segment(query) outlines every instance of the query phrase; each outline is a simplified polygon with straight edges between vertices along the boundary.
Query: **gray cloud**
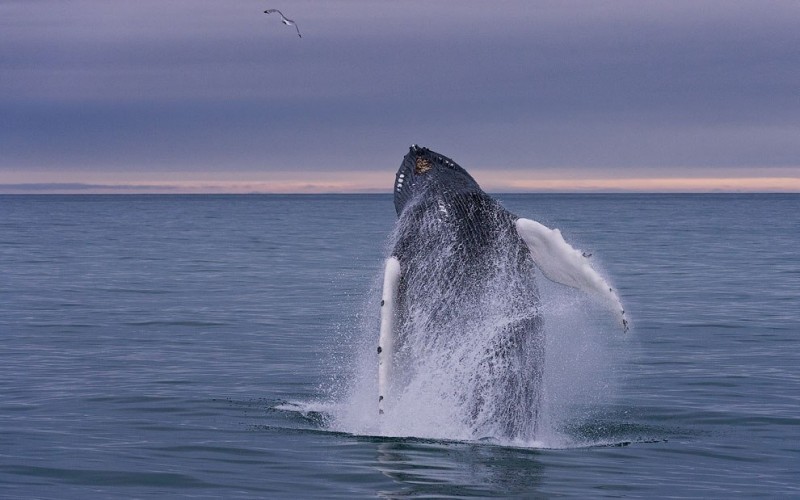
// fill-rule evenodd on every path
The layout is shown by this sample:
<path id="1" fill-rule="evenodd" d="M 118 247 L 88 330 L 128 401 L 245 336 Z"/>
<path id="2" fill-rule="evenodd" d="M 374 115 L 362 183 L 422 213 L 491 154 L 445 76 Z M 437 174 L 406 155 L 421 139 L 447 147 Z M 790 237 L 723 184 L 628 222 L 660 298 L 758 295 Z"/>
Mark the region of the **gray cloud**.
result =
<path id="1" fill-rule="evenodd" d="M 161 1 L 115 2 L 75 0 L 0 2 L 0 170 L 58 168 L 172 170 L 366 169 L 393 168 L 409 143 L 418 142 L 441 150 L 470 166 L 515 168 L 557 166 L 664 168 L 672 166 L 725 167 L 791 166 L 800 165 L 800 51 L 800 8 L 796 2 L 650 1 L 552 1 L 448 2 L 298 1 L 278 6 L 299 23 L 305 38 L 299 39 L 274 19 L 264 16 L 262 2 Z"/>

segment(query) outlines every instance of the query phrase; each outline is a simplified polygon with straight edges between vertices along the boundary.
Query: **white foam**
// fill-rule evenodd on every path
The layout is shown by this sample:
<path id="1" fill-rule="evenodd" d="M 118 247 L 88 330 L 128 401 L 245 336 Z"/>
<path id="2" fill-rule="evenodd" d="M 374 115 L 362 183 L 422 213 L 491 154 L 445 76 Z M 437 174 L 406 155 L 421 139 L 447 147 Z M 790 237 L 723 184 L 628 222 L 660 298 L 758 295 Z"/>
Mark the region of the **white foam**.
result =
<path id="1" fill-rule="evenodd" d="M 519 268 L 507 241 L 498 241 L 494 263 L 495 279 L 479 294 L 465 295 L 462 290 L 437 283 L 433 289 L 424 289 L 430 301 L 416 302 L 407 319 L 413 330 L 395 355 L 400 368 L 394 378 L 391 397 L 386 399 L 384 415 L 378 415 L 378 357 L 375 349 L 380 324 L 379 315 L 380 277 L 376 277 L 363 324 L 352 336 L 353 357 L 341 363 L 339 380 L 345 384 L 334 391 L 331 403 L 325 408 L 329 430 L 360 435 L 468 441 L 482 440 L 507 446 L 554 448 L 585 446 L 589 444 L 568 435 L 563 429 L 591 416 L 591 408 L 613 395 L 614 385 L 608 341 L 615 329 L 611 323 L 584 295 L 574 290 L 538 279 L 541 305 L 534 312 L 518 306 L 530 303 L 525 284 L 518 283 Z M 498 406 L 508 397 L 497 376 L 486 373 L 487 353 L 495 351 L 508 325 L 533 314 L 543 316 L 545 341 L 544 370 L 538 413 L 517 408 L 519 415 L 536 415 L 536 422 L 524 422 L 516 427 L 531 429 L 511 437 L 492 420 Z M 430 234 L 443 234 L 436 258 L 430 258 L 428 277 L 442 271 L 435 266 L 451 265 L 455 249 L 447 246 L 452 237 L 442 232 L 447 220 L 430 221 Z M 520 369 L 500 356 L 491 359 L 493 373 L 503 371 L 511 377 Z M 441 304 L 448 304 L 452 315 L 443 321 Z M 480 406 L 475 404 L 474 397 L 484 398 Z M 413 291 L 415 283 L 406 283 Z"/>

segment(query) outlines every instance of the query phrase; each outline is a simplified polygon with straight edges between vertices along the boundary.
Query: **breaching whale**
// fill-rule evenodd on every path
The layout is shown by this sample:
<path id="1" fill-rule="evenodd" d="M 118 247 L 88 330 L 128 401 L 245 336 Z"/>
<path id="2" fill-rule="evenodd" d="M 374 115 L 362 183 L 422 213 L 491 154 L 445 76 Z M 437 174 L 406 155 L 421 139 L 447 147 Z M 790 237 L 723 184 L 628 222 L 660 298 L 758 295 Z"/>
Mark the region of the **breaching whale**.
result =
<path id="1" fill-rule="evenodd" d="M 544 365 L 544 332 L 536 279 L 537 267 L 547 279 L 591 293 L 605 302 L 616 315 L 624 330 L 628 325 L 621 302 L 603 277 L 592 268 L 586 255 L 567 244 L 559 231 L 510 213 L 481 189 L 469 173 L 453 160 L 429 149 L 412 145 L 395 175 L 394 204 L 398 217 L 384 271 L 378 349 L 378 408 L 381 415 L 391 412 L 392 404 L 419 365 L 414 356 L 433 350 L 444 352 L 447 366 L 457 367 L 465 383 L 448 387 L 447 399 L 460 407 L 462 416 L 476 437 L 534 438 L 538 418 Z M 467 352 L 465 335 L 482 335 L 480 347 Z"/>

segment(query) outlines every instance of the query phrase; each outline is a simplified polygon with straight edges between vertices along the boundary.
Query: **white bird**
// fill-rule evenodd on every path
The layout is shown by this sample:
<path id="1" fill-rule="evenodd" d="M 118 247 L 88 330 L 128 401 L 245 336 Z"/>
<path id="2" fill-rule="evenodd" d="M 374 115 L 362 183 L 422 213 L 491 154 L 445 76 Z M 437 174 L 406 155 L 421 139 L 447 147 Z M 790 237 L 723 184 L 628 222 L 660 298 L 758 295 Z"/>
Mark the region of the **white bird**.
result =
<path id="1" fill-rule="evenodd" d="M 292 20 L 287 18 L 277 9 L 269 9 L 264 11 L 265 14 L 277 13 L 280 15 L 282 23 L 288 26 L 294 26 L 297 31 L 298 37 L 302 37 L 296 22 Z"/>

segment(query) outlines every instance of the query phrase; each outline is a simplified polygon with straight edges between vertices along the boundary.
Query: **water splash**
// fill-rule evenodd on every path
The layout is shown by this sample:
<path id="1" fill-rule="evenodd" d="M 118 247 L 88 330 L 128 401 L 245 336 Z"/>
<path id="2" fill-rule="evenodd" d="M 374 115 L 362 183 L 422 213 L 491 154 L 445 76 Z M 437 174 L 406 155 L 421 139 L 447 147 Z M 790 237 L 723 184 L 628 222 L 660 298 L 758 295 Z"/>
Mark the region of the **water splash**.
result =
<path id="1" fill-rule="evenodd" d="M 377 339 L 379 310 L 373 297 L 380 297 L 380 277 L 376 275 L 362 323 L 351 340 L 356 350 L 337 378 L 325 420 L 330 430 L 355 434 L 457 440 L 485 440 L 517 446 L 570 447 L 577 441 L 563 430 L 593 416 L 591 408 L 613 392 L 607 338 L 614 326 L 598 324 L 598 318 L 608 317 L 588 299 L 573 290 L 546 281 L 538 273 L 507 219 L 484 225 L 491 234 L 482 234 L 465 245 L 463 218 L 450 217 L 446 208 L 404 212 L 389 241 L 390 249 L 402 248 L 413 216 L 415 252 L 405 255 L 404 286 L 394 383 L 383 415 L 377 415 Z"/>

